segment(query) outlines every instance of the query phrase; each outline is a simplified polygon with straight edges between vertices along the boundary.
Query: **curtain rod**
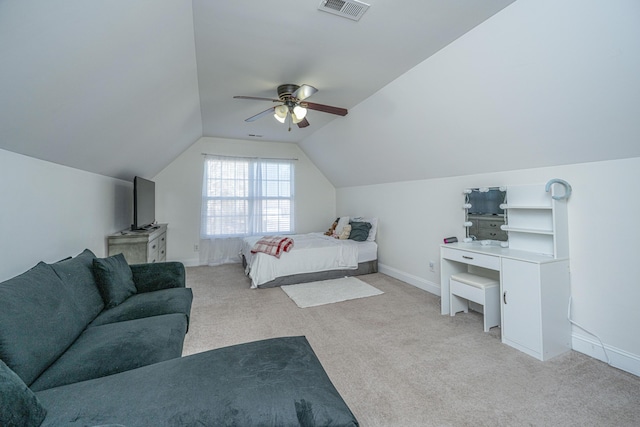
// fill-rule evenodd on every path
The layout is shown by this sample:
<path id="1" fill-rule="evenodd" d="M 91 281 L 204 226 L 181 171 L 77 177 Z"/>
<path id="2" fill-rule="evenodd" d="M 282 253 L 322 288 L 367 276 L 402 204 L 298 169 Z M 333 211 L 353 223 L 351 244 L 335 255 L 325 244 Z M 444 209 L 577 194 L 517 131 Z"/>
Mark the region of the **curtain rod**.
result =
<path id="1" fill-rule="evenodd" d="M 211 156 L 227 158 L 239 158 L 254 159 L 275 160 L 286 160 L 297 161 L 300 159 L 296 158 L 281 158 L 259 157 L 241 156 L 223 155 L 207 153 L 200 153 L 204 156 Z"/>

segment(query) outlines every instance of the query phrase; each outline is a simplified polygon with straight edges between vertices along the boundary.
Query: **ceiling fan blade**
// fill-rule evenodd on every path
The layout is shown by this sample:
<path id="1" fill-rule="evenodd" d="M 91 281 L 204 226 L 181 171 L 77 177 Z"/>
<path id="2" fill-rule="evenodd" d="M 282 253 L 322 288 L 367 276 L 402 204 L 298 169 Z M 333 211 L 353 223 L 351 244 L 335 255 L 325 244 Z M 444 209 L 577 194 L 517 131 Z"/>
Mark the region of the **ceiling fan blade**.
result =
<path id="1" fill-rule="evenodd" d="M 276 107 L 272 107 L 259 113 L 253 116 L 246 119 L 244 120 L 247 122 L 252 122 L 265 116 L 269 114 L 273 114 Z"/>
<path id="2" fill-rule="evenodd" d="M 261 97 L 245 96 L 235 96 L 232 98 L 236 99 L 240 99 L 257 100 L 261 100 L 275 102 L 281 102 L 281 100 L 277 99 L 265 98 Z"/>
<path id="3" fill-rule="evenodd" d="M 292 93 L 292 97 L 296 98 L 299 100 L 304 100 L 319 91 L 315 87 L 308 85 L 304 84 L 301 86 L 296 90 Z"/>
<path id="4" fill-rule="evenodd" d="M 326 105 L 307 102 L 300 103 L 301 106 L 309 109 L 337 115 L 344 116 L 348 115 L 348 110 L 343 108 L 330 106 Z"/>
<path id="5" fill-rule="evenodd" d="M 304 119 L 297 123 L 298 127 L 300 128 L 304 128 L 309 126 L 310 124 L 306 118 L 304 118 Z"/>

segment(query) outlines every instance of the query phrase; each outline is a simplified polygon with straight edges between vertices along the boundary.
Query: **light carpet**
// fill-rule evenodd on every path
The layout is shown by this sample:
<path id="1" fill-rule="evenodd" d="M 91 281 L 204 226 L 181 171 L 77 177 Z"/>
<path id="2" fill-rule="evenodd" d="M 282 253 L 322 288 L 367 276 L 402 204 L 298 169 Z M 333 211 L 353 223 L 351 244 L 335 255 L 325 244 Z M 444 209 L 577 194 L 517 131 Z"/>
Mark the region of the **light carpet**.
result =
<path id="1" fill-rule="evenodd" d="M 372 296 L 383 294 L 383 292 L 376 288 L 354 277 L 346 277 L 342 278 L 291 285 L 281 286 L 281 288 L 300 308 L 304 308 L 317 306 Z"/>
<path id="2" fill-rule="evenodd" d="M 357 277 L 382 291 L 382 295 L 300 310 L 279 288 L 253 289 L 240 263 L 215 266 L 187 267 L 187 286 L 193 289 L 194 297 L 188 332 L 185 338 L 183 355 L 258 340 L 283 336 L 305 335 L 336 388 L 363 427 L 518 427 L 523 426 L 566 427 L 640 426 L 640 378 L 572 350 L 544 363 L 500 342 L 500 328 L 493 328 L 487 333 L 483 332 L 482 314 L 474 312 L 454 316 L 440 315 L 440 297 L 380 273 Z M 633 325 L 622 325 L 624 333 L 633 334 Z"/>

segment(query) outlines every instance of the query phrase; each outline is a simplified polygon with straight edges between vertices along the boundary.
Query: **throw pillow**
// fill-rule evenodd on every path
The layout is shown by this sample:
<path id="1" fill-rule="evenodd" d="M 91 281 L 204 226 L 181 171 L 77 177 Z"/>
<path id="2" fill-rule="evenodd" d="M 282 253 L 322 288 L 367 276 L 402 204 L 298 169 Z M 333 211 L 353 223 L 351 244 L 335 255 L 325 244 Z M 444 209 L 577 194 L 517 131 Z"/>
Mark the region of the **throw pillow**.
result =
<path id="1" fill-rule="evenodd" d="M 32 391 L 26 385 L 19 376 L 8 367 L 4 362 L 0 360 L 0 397 L 0 425 L 7 427 L 32 427 L 40 426 L 46 415 L 46 410 Z"/>
<path id="2" fill-rule="evenodd" d="M 333 223 L 329 229 L 324 234 L 328 236 L 332 236 L 338 224 L 339 218 L 337 218 Z"/>
<path id="3" fill-rule="evenodd" d="M 137 292 L 133 278 L 132 271 L 122 253 L 106 258 L 95 258 L 93 261 L 93 269 L 100 292 L 104 300 L 105 306 L 108 309 L 117 306 L 129 297 Z"/>
<path id="4" fill-rule="evenodd" d="M 87 248 L 83 252 L 74 258 L 69 258 L 50 265 L 63 283 L 70 291 L 74 302 L 79 308 L 79 317 L 86 325 L 94 319 L 104 308 L 104 302 L 97 285 L 93 271 L 93 261 L 96 257 L 94 253 Z"/>
<path id="5" fill-rule="evenodd" d="M 369 232 L 372 227 L 370 223 L 364 222 L 351 222 L 351 232 L 348 238 L 357 241 L 366 241 L 369 235 Z"/>
<path id="6" fill-rule="evenodd" d="M 367 222 L 371 224 L 371 228 L 368 236 L 367 241 L 375 241 L 376 237 L 378 221 L 378 217 L 368 218 L 364 217 L 360 216 L 361 217 L 352 217 L 351 220 L 353 222 Z"/>
<path id="7" fill-rule="evenodd" d="M 341 239 L 345 240 L 349 238 L 351 231 L 351 225 L 348 224 L 343 227 L 342 231 L 338 237 L 340 239 Z"/>
<path id="8" fill-rule="evenodd" d="M 335 235 L 339 237 L 342 233 L 345 226 L 349 225 L 349 216 L 344 216 L 339 218 L 337 226 L 335 227 L 334 234 Z"/>
<path id="9" fill-rule="evenodd" d="M 375 217 L 373 218 L 365 219 L 365 222 L 369 222 L 371 224 L 371 228 L 368 236 L 367 241 L 375 241 L 378 225 L 378 219 L 379 218 Z"/>

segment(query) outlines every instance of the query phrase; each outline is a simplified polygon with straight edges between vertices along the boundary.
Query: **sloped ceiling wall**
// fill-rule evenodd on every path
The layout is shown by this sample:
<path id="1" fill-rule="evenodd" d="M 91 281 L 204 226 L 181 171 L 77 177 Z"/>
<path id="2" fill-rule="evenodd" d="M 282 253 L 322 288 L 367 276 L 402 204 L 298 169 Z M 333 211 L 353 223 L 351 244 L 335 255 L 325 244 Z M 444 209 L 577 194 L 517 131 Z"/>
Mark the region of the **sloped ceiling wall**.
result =
<path id="1" fill-rule="evenodd" d="M 298 143 L 332 120 L 342 120 L 333 115 L 313 111 L 308 115 L 309 127 L 291 130 L 267 116 L 248 123 L 244 120 L 272 107 L 272 103 L 253 100 L 234 100 L 233 95 L 246 95 L 267 98 L 276 98 L 276 88 L 282 83 L 309 84 L 320 90 L 307 101 L 351 109 L 381 88 L 510 4 L 515 0 L 375 0 L 359 22 L 317 10 L 321 0 L 273 0 L 269 1 L 241 0 L 227 1 L 193 0 L 195 37 L 204 136 L 239 139 L 252 139 L 251 135 L 261 135 L 262 140 Z"/>
<path id="2" fill-rule="evenodd" d="M 192 7 L 190 1 L 119 0 L 99 1 L 67 0 L 61 1 L 22 0 L 18 1 L 0 1 L 0 85 L 0 148 L 108 176 L 130 180 L 134 174 L 151 177 L 202 136 L 202 130 L 195 53 Z"/>
<path id="3" fill-rule="evenodd" d="M 335 186 L 343 187 L 640 156 L 640 102 L 640 1 L 564 0 L 518 0 L 353 108 L 347 117 L 335 119 L 299 144 Z M 74 0 L 0 1 L 0 148 L 129 181 L 134 175 L 154 176 L 203 135 L 201 107 L 197 66 L 192 2 L 185 0 L 94 1 Z M 380 53 L 380 65 L 389 59 Z"/>
<path id="4" fill-rule="evenodd" d="M 0 89 L 0 148 L 96 173 L 129 180 L 135 175 L 154 176 L 203 135 L 246 140 L 257 134 L 265 141 L 298 142 L 336 117 L 322 112 L 310 115 L 311 127 L 290 132 L 274 120 L 243 121 L 271 104 L 231 98 L 240 94 L 273 98 L 278 83 L 309 83 L 321 89 L 312 101 L 350 108 L 515 0 L 404 0 L 400 8 L 395 0 L 378 0 L 360 23 L 317 10 L 319 1 L 279 0 L 260 2 L 253 0 L 220 1 L 200 0 L 18 0 L 0 2 Z"/>
<path id="5" fill-rule="evenodd" d="M 301 147 L 336 187 L 343 187 L 471 174 L 634 157 L 640 156 L 640 15 L 640 2 L 629 0 L 607 2 L 592 0 L 537 1 L 519 0 L 428 59 L 351 110 L 347 120 L 336 120 L 303 141 Z"/>

